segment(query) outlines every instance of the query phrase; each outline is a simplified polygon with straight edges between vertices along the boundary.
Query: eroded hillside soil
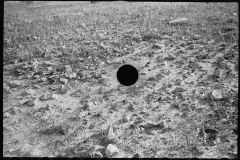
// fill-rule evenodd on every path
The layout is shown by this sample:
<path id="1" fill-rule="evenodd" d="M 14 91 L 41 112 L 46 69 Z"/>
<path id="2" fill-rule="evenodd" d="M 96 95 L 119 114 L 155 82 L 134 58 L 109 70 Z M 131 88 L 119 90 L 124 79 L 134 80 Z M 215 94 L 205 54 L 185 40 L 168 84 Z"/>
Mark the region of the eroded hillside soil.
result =
<path id="1" fill-rule="evenodd" d="M 231 4 L 162 3 L 104 2 L 93 4 L 89 2 L 36 2 L 28 4 L 18 2 L 4 3 L 4 56 L 3 79 L 3 125 L 4 145 L 3 150 L 4 156 L 34 157 L 129 157 L 138 156 L 142 158 L 147 158 L 151 157 L 186 158 L 196 157 L 201 158 L 235 158 L 237 154 L 238 82 L 238 11 Z M 126 64 L 131 64 L 138 70 L 139 78 L 136 84 L 128 87 L 119 84 L 116 75 L 118 68 Z M 187 22 L 174 24 L 168 23 L 172 20 L 187 17 Z M 210 12 L 209 7 L 215 11 L 219 11 L 223 17 Z M 211 29 L 217 32 L 213 34 L 207 34 Z"/>

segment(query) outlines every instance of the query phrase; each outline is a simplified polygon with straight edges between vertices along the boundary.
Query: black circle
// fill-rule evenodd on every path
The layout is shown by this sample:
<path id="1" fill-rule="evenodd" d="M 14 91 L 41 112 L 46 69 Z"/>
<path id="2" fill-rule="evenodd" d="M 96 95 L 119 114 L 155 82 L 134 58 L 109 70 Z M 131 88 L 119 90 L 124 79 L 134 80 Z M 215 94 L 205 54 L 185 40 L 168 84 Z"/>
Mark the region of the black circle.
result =
<path id="1" fill-rule="evenodd" d="M 125 86 L 130 86 L 136 83 L 138 79 L 138 73 L 137 69 L 133 66 L 129 64 L 126 64 L 122 66 L 118 69 L 117 74 L 117 78 L 119 82 L 120 83 Z"/>

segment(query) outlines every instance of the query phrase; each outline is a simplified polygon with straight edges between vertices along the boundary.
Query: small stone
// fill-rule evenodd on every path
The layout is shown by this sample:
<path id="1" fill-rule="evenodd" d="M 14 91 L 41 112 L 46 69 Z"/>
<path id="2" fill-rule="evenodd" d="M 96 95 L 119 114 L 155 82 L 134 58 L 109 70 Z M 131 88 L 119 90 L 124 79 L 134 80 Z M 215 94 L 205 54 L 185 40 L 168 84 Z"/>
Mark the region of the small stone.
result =
<path id="1" fill-rule="evenodd" d="M 118 138 L 116 136 L 113 131 L 113 129 L 110 124 L 104 132 L 104 136 L 106 137 L 103 138 L 103 142 L 106 144 L 110 144 L 110 143 L 114 144 L 118 142 Z"/>
<path id="2" fill-rule="evenodd" d="M 70 114 L 74 117 L 72 118 L 78 118 L 80 114 L 80 113 L 82 110 L 82 109 L 78 107 Z"/>
<path id="3" fill-rule="evenodd" d="M 22 105 L 28 102 L 30 100 L 28 99 L 24 99 L 19 101 L 20 105 Z"/>
<path id="4" fill-rule="evenodd" d="M 201 36 L 197 34 L 196 34 L 193 36 L 194 40 L 198 40 L 201 39 Z"/>
<path id="5" fill-rule="evenodd" d="M 90 110 L 90 107 L 88 103 L 87 103 L 83 105 L 82 108 L 84 110 Z"/>
<path id="6" fill-rule="evenodd" d="M 75 72 L 74 72 L 70 74 L 69 77 L 71 79 L 76 78 L 77 77 L 77 73 Z"/>
<path id="7" fill-rule="evenodd" d="M 85 25 L 87 24 L 83 23 L 80 25 L 84 28 L 87 26 Z"/>
<path id="8" fill-rule="evenodd" d="M 51 99 L 57 99 L 58 97 L 58 95 L 56 94 L 52 94 L 51 97 Z"/>
<path id="9" fill-rule="evenodd" d="M 167 35 L 165 35 L 161 38 L 166 39 L 171 39 L 171 37 Z"/>
<path id="10" fill-rule="evenodd" d="M 169 21 L 169 24 L 173 24 L 174 25 L 179 24 L 183 24 L 187 22 L 189 20 L 186 18 L 179 18 L 171 21 Z"/>
<path id="11" fill-rule="evenodd" d="M 26 75 L 20 75 L 18 78 L 18 80 L 22 80 L 27 78 Z"/>
<path id="12" fill-rule="evenodd" d="M 213 90 L 211 94 L 211 98 L 215 100 L 219 100 L 223 99 L 223 97 L 219 90 Z"/>
<path id="13" fill-rule="evenodd" d="M 42 77 L 41 80 L 42 82 L 46 82 L 47 81 L 47 77 Z"/>
<path id="14" fill-rule="evenodd" d="M 131 117 L 131 115 L 129 114 L 125 114 L 122 119 L 122 120 L 124 123 L 129 122 L 129 121 Z"/>
<path id="15" fill-rule="evenodd" d="M 165 58 L 164 56 L 164 60 L 170 61 L 176 59 L 176 57 L 169 53 Z"/>
<path id="16" fill-rule="evenodd" d="M 53 70 L 52 66 L 51 66 L 47 68 L 49 70 L 47 71 L 52 71 Z"/>
<path id="17" fill-rule="evenodd" d="M 97 151 L 93 153 L 95 154 L 94 155 L 98 157 L 96 158 L 103 158 L 103 154 L 102 156 L 101 152 Z"/>
<path id="18" fill-rule="evenodd" d="M 3 89 L 5 92 L 9 92 L 10 88 L 6 83 L 3 83 Z"/>
<path id="19" fill-rule="evenodd" d="M 119 153 L 119 151 L 117 147 L 111 144 L 109 144 L 106 149 L 105 152 L 105 153 L 108 157 L 112 157 L 118 155 Z"/>
<path id="20" fill-rule="evenodd" d="M 58 92 L 61 94 L 66 94 L 69 90 L 69 88 L 65 85 L 61 85 L 61 86 Z"/>
<path id="21" fill-rule="evenodd" d="M 116 137 L 111 138 L 109 137 L 104 137 L 102 140 L 104 144 L 116 144 L 118 142 L 118 138 Z"/>
<path id="22" fill-rule="evenodd" d="M 30 106 L 35 106 L 39 103 L 39 99 L 35 98 L 31 98 L 33 99 L 28 100 L 27 105 Z"/>
<path id="23" fill-rule="evenodd" d="M 221 70 L 220 75 L 221 78 L 225 78 L 227 76 L 227 72 L 229 71 L 225 70 Z"/>
<path id="24" fill-rule="evenodd" d="M 105 61 L 109 64 L 113 63 L 109 60 Z"/>
<path id="25" fill-rule="evenodd" d="M 11 80 L 13 81 L 9 81 L 9 86 L 12 87 L 16 87 L 21 86 L 21 81 L 15 80 Z"/>
<path id="26" fill-rule="evenodd" d="M 60 78 L 59 82 L 60 80 L 60 83 L 65 84 L 69 83 L 68 82 L 68 80 L 63 78 Z"/>
<path id="27" fill-rule="evenodd" d="M 217 78 L 221 77 L 220 76 L 221 72 L 219 69 L 215 69 L 213 73 L 213 75 Z"/>
<path id="28" fill-rule="evenodd" d="M 34 95 L 36 93 L 35 90 L 31 89 L 29 89 L 25 91 L 24 90 L 23 94 L 30 95 Z"/>
<path id="29" fill-rule="evenodd" d="M 72 70 L 71 66 L 67 65 L 65 65 L 65 68 L 66 72 L 72 72 Z"/>
<path id="30" fill-rule="evenodd" d="M 172 89 L 171 92 L 172 93 L 180 92 L 184 92 L 186 90 L 180 87 L 176 87 Z"/>
<path id="31" fill-rule="evenodd" d="M 50 95 L 43 95 L 38 98 L 43 101 L 50 100 Z"/>
<path id="32" fill-rule="evenodd" d="M 9 112 L 5 112 L 4 114 L 4 118 L 8 118 L 10 115 L 10 113 Z"/>
<path id="33" fill-rule="evenodd" d="M 38 89 L 40 88 L 40 86 L 35 84 L 34 83 L 33 88 Z"/>

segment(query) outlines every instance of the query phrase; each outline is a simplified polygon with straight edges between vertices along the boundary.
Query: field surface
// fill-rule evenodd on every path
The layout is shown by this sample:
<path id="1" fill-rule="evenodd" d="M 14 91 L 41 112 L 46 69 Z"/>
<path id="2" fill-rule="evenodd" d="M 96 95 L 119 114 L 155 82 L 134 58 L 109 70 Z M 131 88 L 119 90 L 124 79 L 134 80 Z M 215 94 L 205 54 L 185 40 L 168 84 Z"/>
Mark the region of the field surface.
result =
<path id="1" fill-rule="evenodd" d="M 111 157 L 130 158 L 135 156 L 142 158 L 160 158 L 164 157 L 173 158 L 236 158 L 238 131 L 237 127 L 238 113 L 238 73 L 239 57 L 238 46 L 239 38 L 238 3 L 220 3 L 120 2 L 100 2 L 93 4 L 89 2 L 36 2 L 30 3 L 14 1 L 4 2 L 3 87 L 3 156 L 8 157 Z M 138 70 L 139 76 L 138 80 L 134 85 L 126 87 L 120 84 L 116 77 L 117 69 L 126 64 L 131 64 Z"/>

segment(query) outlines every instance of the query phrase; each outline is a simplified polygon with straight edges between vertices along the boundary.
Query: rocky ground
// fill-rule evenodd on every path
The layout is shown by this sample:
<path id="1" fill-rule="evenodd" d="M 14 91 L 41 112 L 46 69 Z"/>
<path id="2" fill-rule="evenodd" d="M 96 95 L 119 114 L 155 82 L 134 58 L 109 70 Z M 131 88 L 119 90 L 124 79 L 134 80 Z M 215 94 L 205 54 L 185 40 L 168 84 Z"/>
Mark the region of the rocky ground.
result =
<path id="1" fill-rule="evenodd" d="M 3 79 L 3 127 L 4 143 L 3 152 L 6 157 L 18 156 L 23 157 L 102 157 L 138 157 L 199 158 L 235 158 L 237 154 L 238 76 L 238 34 L 234 34 L 235 29 L 225 33 L 226 37 L 231 34 L 231 38 L 219 40 L 217 36 L 209 40 L 201 34 L 189 30 L 193 28 L 191 18 L 173 17 L 163 18 L 161 22 L 167 29 L 159 34 L 161 29 L 149 30 L 141 27 L 157 20 L 150 20 L 160 16 L 159 12 L 165 7 L 169 13 L 190 14 L 191 7 L 202 7 L 216 6 L 215 10 L 231 15 L 222 20 L 232 21 L 231 25 L 221 27 L 225 30 L 238 26 L 238 11 L 234 10 L 231 5 L 227 5 L 180 3 L 158 3 L 104 2 L 93 4 L 89 2 L 55 2 L 26 4 L 16 3 L 4 3 L 4 56 Z M 138 70 L 139 78 L 136 84 L 127 87 L 120 84 L 116 77 L 117 69 L 126 64 L 131 64 Z M 27 30 L 25 26 L 29 27 L 30 35 L 22 34 Z M 50 12 L 51 8 L 57 10 L 54 14 Z M 19 18 L 14 16 L 18 14 L 23 16 Z M 43 12 L 47 7 L 49 12 Z M 181 33 L 190 31 L 185 35 Z M 222 11 L 219 7 L 226 8 Z M 43 28 L 49 26 L 48 30 Z"/>

